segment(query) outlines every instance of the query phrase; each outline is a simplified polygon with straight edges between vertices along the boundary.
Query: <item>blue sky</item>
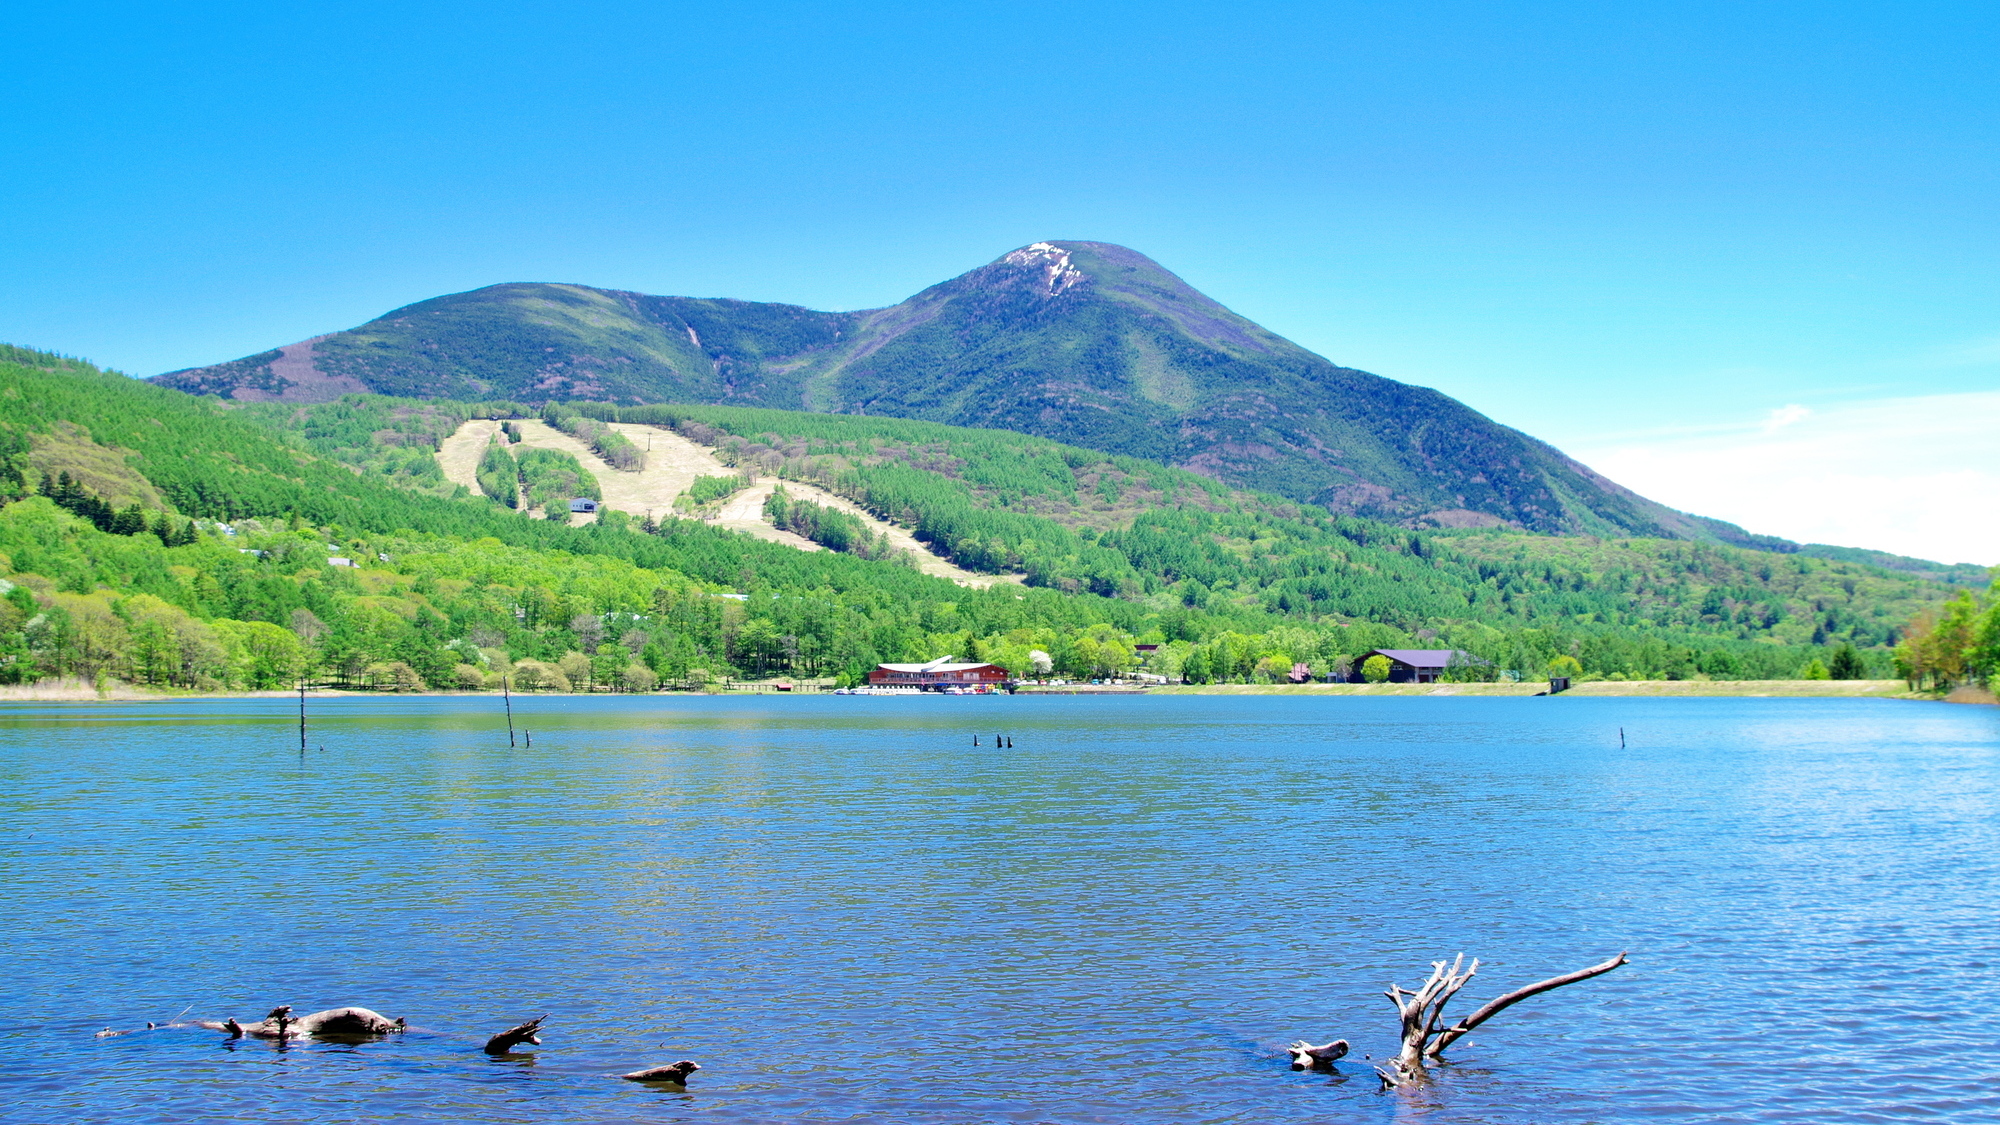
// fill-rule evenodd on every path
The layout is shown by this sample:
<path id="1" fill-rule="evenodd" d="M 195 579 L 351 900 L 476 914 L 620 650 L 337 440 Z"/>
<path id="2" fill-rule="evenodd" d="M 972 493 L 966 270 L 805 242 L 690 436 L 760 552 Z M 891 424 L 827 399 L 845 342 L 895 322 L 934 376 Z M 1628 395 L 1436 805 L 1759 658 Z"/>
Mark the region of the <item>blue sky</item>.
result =
<path id="1" fill-rule="evenodd" d="M 850 308 L 883 305 L 1033 240 L 1094 238 L 1140 248 L 1229 306 L 1338 361 L 1441 390 L 1598 464 L 1648 495 L 1769 532 L 2000 563 L 2000 532 L 1948 528 L 1971 511 L 1999 530 L 2000 442 L 1958 441 L 1945 461 L 1923 420 L 1933 404 L 1959 427 L 1999 389 L 2000 9 L 1976 5 L 1238 4 L 485 4 L 11 6 L 0 20 L 11 58 L 0 78 L 1 339 L 73 353 L 140 375 L 221 360 L 358 323 L 409 301 L 504 280 L 540 280 Z M 1899 488 L 1958 492 L 1957 520 L 1916 513 Z M 1777 430 L 1819 438 L 1771 455 Z"/>

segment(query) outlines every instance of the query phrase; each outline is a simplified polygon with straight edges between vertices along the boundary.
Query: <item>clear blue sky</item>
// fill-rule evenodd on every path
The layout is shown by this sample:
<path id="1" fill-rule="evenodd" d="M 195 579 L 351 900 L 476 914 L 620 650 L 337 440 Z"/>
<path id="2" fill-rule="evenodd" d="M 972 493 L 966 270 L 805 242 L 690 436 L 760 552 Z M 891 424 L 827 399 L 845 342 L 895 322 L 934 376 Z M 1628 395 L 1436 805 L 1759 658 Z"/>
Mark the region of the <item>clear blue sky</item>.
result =
<path id="1" fill-rule="evenodd" d="M 1099 239 L 1138 247 L 1233 308 L 1338 361 L 1448 391 L 1499 419 L 1572 449 L 1902 394 L 1999 391 L 2000 8 L 1966 4 L 886 4 L 212 4 L 12 5 L 0 20 L 10 59 L 1 74 L 0 339 L 81 355 L 140 375 L 222 360 L 365 321 L 399 304 L 501 281 L 538 280 L 848 308 L 884 305 L 1035 239 Z"/>

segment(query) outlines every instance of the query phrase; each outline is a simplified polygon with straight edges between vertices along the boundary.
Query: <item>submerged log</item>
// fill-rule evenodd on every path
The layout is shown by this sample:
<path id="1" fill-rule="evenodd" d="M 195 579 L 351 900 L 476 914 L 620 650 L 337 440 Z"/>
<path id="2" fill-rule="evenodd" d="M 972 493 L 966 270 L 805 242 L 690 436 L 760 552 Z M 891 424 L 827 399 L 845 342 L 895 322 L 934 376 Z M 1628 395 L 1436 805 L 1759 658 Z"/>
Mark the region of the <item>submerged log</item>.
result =
<path id="1" fill-rule="evenodd" d="M 406 1020 L 400 1018 L 390 1019 L 370 1009 L 349 1006 L 312 1013 L 296 1021 L 299 1031 L 306 1035 L 325 1037 L 378 1036 L 407 1030 Z"/>
<path id="2" fill-rule="evenodd" d="M 272 1010 L 261 1024 L 249 1029 L 251 1034 L 283 1040 L 292 1034 L 290 1027 L 292 1021 L 290 1016 L 292 1005 L 280 1005 Z"/>
<path id="3" fill-rule="evenodd" d="M 1303 1040 L 1297 1041 L 1286 1049 L 1291 1056 L 1291 1066 L 1293 1070 L 1324 1069 L 1349 1052 L 1349 1043 L 1345 1040 L 1338 1039 L 1323 1045 L 1313 1046 Z"/>
<path id="4" fill-rule="evenodd" d="M 379 1036 L 407 1030 L 405 1019 L 390 1019 L 370 1009 L 349 1006 L 321 1011 L 297 1018 L 291 1017 L 291 1005 L 282 1005 L 272 1010 L 260 1023 L 244 1025 L 231 1016 L 223 1021 L 197 1020 L 198 1026 L 225 1032 L 232 1039 L 247 1037 L 285 1039 L 309 1036 L 325 1038 L 358 1038 Z"/>
<path id="5" fill-rule="evenodd" d="M 107 1027 L 94 1034 L 94 1038 L 102 1039 L 135 1034 L 141 1031 L 153 1031 L 163 1026 L 153 1021 L 148 1021 L 143 1028 L 138 1028 L 127 1030 L 117 1030 Z M 181 1025 L 170 1022 L 165 1027 L 176 1027 Z"/>
<path id="6" fill-rule="evenodd" d="M 641 1070 L 618 1075 L 622 1079 L 635 1082 L 684 1085 L 690 1073 L 701 1070 L 699 1065 L 691 1061 L 683 1060 L 668 1065 Z"/>
<path id="7" fill-rule="evenodd" d="M 514 1046 L 524 1043 L 540 1046 L 541 1041 L 538 1037 L 539 1028 L 549 1016 L 545 1015 L 510 1028 L 490 1038 L 483 1048 L 486 1053 L 494 1055 L 505 1054 Z"/>

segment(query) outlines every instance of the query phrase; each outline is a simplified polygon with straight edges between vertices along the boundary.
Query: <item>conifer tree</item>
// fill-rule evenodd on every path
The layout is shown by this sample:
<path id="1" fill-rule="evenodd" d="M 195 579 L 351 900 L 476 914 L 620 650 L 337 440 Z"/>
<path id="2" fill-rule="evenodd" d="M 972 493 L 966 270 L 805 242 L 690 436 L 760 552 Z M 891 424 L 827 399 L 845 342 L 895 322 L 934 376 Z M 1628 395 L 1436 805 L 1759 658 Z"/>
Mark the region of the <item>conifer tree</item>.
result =
<path id="1" fill-rule="evenodd" d="M 1835 680 L 1857 680 L 1865 677 L 1866 669 L 1859 654 L 1851 643 L 1842 645 L 1833 655 L 1828 666 L 1830 677 Z"/>

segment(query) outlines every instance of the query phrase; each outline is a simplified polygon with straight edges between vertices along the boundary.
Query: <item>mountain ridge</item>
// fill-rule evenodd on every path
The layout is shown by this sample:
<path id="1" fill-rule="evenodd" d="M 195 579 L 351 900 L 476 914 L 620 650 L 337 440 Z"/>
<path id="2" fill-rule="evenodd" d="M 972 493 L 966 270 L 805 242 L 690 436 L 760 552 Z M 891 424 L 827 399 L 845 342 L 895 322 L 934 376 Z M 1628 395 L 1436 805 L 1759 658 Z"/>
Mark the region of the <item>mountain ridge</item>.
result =
<path id="1" fill-rule="evenodd" d="M 651 295 L 570 284 L 508 283 L 410 304 L 360 326 L 225 363 L 155 376 L 162 386 L 248 401 L 323 401 L 354 391 L 450 399 L 597 400 L 626 404 L 684 402 L 883 415 L 1017 431 L 1108 452 L 1160 460 L 1240 485 L 1415 527 L 1509 525 L 1543 533 L 1653 536 L 1755 545 L 1769 542 L 1727 524 L 1675 511 L 1619 486 L 1549 445 L 1495 421 L 1440 392 L 1338 365 L 1235 313 L 1138 251 L 1099 241 L 1047 241 L 1030 244 L 886 308 L 831 313 L 780 303 Z"/>

